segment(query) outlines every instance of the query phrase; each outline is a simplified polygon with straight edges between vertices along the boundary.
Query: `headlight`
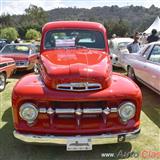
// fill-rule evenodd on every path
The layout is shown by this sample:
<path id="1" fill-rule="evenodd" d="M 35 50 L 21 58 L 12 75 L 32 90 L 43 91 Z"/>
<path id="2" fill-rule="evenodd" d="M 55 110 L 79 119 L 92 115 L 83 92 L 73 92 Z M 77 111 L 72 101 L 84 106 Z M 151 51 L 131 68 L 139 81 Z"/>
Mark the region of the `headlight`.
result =
<path id="1" fill-rule="evenodd" d="M 134 104 L 131 102 L 126 102 L 122 104 L 121 104 L 118 110 L 119 114 L 123 121 L 126 121 L 134 117 L 135 115 L 136 108 Z"/>
<path id="2" fill-rule="evenodd" d="M 23 103 L 25 104 L 21 105 L 19 112 L 21 118 L 29 123 L 33 123 L 33 121 L 37 118 L 38 114 L 38 111 L 35 106 L 31 103 Z"/>

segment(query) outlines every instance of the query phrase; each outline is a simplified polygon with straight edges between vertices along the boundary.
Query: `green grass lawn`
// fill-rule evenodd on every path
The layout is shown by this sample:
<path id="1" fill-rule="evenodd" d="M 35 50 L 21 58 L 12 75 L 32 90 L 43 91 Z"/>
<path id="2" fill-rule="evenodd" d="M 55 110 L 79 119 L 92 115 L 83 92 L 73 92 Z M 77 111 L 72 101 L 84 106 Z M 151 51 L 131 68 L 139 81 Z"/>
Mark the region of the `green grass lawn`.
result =
<path id="1" fill-rule="evenodd" d="M 101 160 L 106 159 L 140 159 L 138 160 L 144 159 L 140 156 L 137 158 L 132 157 L 126 158 L 125 157 L 121 158 L 105 158 L 101 157 L 101 153 L 118 153 L 120 152 L 124 154 L 132 151 L 137 154 L 140 154 L 143 150 L 160 151 L 160 96 L 153 92 L 145 86 L 141 85 L 140 86 L 142 90 L 143 96 L 143 107 L 141 115 L 141 133 L 139 137 L 135 140 L 130 143 L 116 144 L 109 144 L 97 146 L 93 146 L 93 150 L 86 152 L 67 152 L 64 146 L 46 146 L 26 144 L 22 143 L 14 138 L 12 133 L 13 131 L 12 117 L 11 108 L 11 95 L 13 87 L 18 79 L 14 78 L 8 79 L 8 83 L 4 92 L 0 92 L 0 160 L 59 160 L 92 160 L 97 159 Z"/>

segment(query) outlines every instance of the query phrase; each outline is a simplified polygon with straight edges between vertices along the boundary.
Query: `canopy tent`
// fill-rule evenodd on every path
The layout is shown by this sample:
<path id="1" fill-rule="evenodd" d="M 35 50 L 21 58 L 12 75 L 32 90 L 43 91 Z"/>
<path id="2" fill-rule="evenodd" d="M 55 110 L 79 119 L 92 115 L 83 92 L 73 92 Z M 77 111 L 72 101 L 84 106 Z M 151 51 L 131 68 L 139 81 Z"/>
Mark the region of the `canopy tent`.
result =
<path id="1" fill-rule="evenodd" d="M 158 33 L 159 31 L 160 33 L 160 19 L 157 15 L 157 17 L 151 26 L 145 31 L 144 32 L 144 33 L 149 34 L 151 33 L 153 29 L 156 29 Z"/>

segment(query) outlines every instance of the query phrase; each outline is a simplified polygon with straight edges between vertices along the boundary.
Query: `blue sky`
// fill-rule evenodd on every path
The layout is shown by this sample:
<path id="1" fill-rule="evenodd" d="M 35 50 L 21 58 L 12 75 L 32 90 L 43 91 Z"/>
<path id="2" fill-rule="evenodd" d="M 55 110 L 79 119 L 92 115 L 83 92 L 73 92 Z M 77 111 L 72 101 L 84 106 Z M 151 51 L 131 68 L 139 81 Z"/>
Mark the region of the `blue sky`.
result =
<path id="1" fill-rule="evenodd" d="M 17 14 L 23 14 L 26 7 L 27 9 L 31 3 L 32 4 L 42 7 L 46 10 L 50 10 L 54 8 L 61 7 L 72 7 L 76 6 L 78 8 L 89 8 L 99 6 L 106 6 L 117 5 L 121 7 L 129 5 L 140 6 L 149 7 L 153 4 L 158 7 L 160 7 L 160 0 L 0 0 L 0 14 L 4 13 Z"/>

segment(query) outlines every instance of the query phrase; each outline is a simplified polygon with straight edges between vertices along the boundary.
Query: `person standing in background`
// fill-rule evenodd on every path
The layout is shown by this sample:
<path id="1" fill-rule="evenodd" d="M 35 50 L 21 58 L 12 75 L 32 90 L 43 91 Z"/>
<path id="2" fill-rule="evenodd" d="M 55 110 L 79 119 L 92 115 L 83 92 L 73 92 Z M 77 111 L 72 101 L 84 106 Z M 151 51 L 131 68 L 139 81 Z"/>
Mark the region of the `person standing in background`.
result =
<path id="1" fill-rule="evenodd" d="M 147 43 L 147 35 L 148 34 L 144 33 L 142 34 L 140 39 L 142 39 L 140 41 L 142 45 L 148 44 Z"/>
<path id="2" fill-rule="evenodd" d="M 140 47 L 139 38 L 139 36 L 136 32 L 133 38 L 134 38 L 134 41 L 128 45 L 127 44 L 127 48 L 129 52 L 130 53 L 135 53 L 139 51 Z"/>
<path id="3" fill-rule="evenodd" d="M 159 40 L 159 38 L 157 34 L 157 30 L 155 29 L 153 29 L 151 34 L 152 35 L 148 36 L 147 41 L 148 43 L 155 42 Z"/>

